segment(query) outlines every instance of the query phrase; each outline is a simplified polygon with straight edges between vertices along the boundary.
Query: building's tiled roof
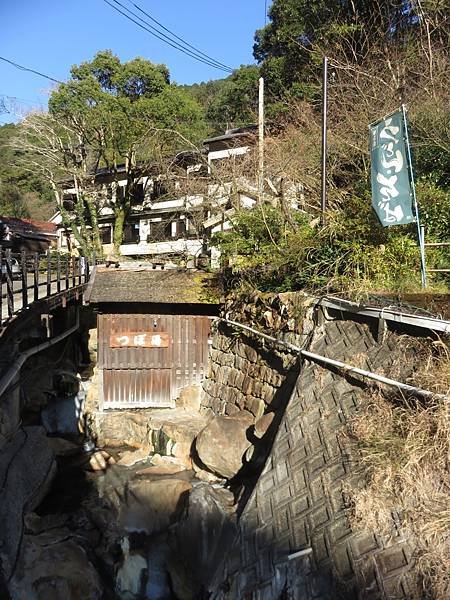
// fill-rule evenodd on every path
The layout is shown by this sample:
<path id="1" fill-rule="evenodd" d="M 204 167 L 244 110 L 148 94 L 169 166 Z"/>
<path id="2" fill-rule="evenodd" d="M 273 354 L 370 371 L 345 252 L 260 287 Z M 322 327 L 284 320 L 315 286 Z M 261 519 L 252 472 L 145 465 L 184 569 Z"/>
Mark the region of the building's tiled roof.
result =
<path id="1" fill-rule="evenodd" d="M 225 134 L 217 136 L 203 140 L 203 145 L 208 145 L 215 142 L 224 142 L 235 141 L 239 139 L 246 140 L 253 139 L 257 133 L 257 125 L 249 125 L 249 126 L 233 129 L 228 130 Z"/>
<path id="2" fill-rule="evenodd" d="M 33 236 L 39 235 L 50 236 L 57 236 L 57 228 L 56 224 L 46 221 L 39 221 L 28 219 L 22 219 L 0 215 L 0 222 L 7 224 L 12 233 L 16 233 L 26 237 L 30 235 Z"/>

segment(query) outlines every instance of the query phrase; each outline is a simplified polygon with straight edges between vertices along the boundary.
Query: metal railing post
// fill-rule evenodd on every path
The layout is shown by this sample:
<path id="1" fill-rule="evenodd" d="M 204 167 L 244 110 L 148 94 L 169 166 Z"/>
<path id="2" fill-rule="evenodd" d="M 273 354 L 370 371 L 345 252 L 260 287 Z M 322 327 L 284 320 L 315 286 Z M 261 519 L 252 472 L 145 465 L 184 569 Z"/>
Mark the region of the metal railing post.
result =
<path id="1" fill-rule="evenodd" d="M 64 269 L 65 267 L 65 290 L 68 290 L 69 288 L 69 257 L 70 256 L 66 255 L 64 261 L 65 259 Z"/>
<path id="2" fill-rule="evenodd" d="M 56 280 L 57 292 L 58 294 L 61 290 L 61 271 L 60 254 L 58 253 L 56 259 L 57 257 L 56 268 Z"/>
<path id="3" fill-rule="evenodd" d="M 71 256 L 71 262 L 72 280 L 72 287 L 75 287 L 76 285 L 76 272 L 75 265 L 76 261 L 75 260 L 75 256 Z"/>

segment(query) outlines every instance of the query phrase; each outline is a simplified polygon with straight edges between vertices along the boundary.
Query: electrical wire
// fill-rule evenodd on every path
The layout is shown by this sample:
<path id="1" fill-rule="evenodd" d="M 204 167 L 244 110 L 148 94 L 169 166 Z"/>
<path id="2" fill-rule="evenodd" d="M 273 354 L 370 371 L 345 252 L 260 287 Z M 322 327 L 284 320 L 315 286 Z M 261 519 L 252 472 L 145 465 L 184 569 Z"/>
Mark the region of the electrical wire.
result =
<path id="1" fill-rule="evenodd" d="M 0 93 L 0 99 L 5 99 L 16 102 L 28 104 L 34 106 L 36 105 L 36 102 L 33 102 L 33 101 L 20 98 L 6 94 Z"/>
<path id="2" fill-rule="evenodd" d="M 161 23 L 147 12 L 143 10 L 140 6 L 129 0 L 130 3 L 139 11 L 164 30 L 183 44 L 209 60 L 226 69 L 233 71 L 233 69 L 227 65 L 218 61 L 189 43 L 185 40 L 177 35 Z"/>
<path id="3" fill-rule="evenodd" d="M 196 60 L 220 70 L 231 73 L 234 69 L 222 67 L 217 64 L 202 57 L 192 51 L 187 49 L 180 44 L 170 40 L 169 38 L 157 30 L 117 0 L 113 0 L 114 3 L 122 7 L 126 12 L 125 12 L 113 4 L 108 0 L 102 0 L 107 4 L 126 18 L 156 38 Z M 131 14 L 139 20 L 136 20 L 129 15 Z"/>
<path id="4" fill-rule="evenodd" d="M 111 0 L 117 5 L 124 9 L 127 12 L 124 12 L 115 6 L 108 0 L 104 0 L 108 5 L 144 30 L 165 43 L 191 57 L 198 61 L 223 71 L 230 72 L 234 71 L 231 67 L 223 66 L 214 59 L 209 59 L 203 58 L 196 50 L 195 52 L 182 45 L 174 40 L 169 38 L 168 36 L 151 25 L 141 17 L 117 0 Z M 137 20 L 137 21 L 128 15 L 132 14 Z"/>
<path id="5" fill-rule="evenodd" d="M 53 82 L 60 84 L 64 83 L 63 82 L 52 77 L 30 68 L 22 66 L 15 62 L 1 56 L 0 55 L 0 60 L 2 60 L 5 62 L 10 64 L 16 68 L 20 70 L 30 72 Z"/>

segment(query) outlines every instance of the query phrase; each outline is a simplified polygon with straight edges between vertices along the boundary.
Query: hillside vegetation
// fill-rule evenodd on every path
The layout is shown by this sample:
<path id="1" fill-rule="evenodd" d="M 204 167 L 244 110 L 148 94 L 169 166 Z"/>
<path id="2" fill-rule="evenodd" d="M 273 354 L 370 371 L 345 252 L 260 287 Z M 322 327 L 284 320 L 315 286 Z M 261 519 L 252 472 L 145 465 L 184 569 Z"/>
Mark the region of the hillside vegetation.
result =
<path id="1" fill-rule="evenodd" d="M 255 33 L 254 56 L 258 64 L 241 66 L 225 79 L 187 86 L 171 84 L 167 67 L 138 58 L 123 64 L 111 51 L 100 51 L 92 61 L 73 67 L 71 79 L 52 94 L 49 114 L 29 117 L 19 126 L 0 127 L 0 154 L 6 167 L 0 177 L 0 208 L 5 214 L 45 216 L 53 202 L 49 182 L 58 196 L 60 180 L 76 177 L 80 192 L 74 216 L 86 251 L 100 243 L 97 228 L 97 194 L 90 172 L 97 164 L 113 168 L 125 160 L 129 174 L 124 203 L 116 206 L 115 247 L 120 248 L 124 223 L 130 213 L 134 179 L 151 164 L 159 163 L 166 170 L 169 153 L 200 148 L 203 136 L 222 132 L 228 128 L 257 122 L 258 77 L 265 77 L 266 127 L 264 200 L 252 211 L 242 210 L 234 199 L 257 183 L 258 169 L 254 154 L 212 173 L 218 184 L 230 183 L 233 230 L 216 236 L 213 243 L 220 248 L 229 284 L 276 291 L 305 288 L 363 293 L 374 290 L 409 291 L 420 289 L 420 261 L 415 224 L 382 228 L 371 208 L 368 125 L 403 105 L 407 106 L 421 220 L 426 228 L 426 242 L 450 242 L 450 174 L 449 21 L 443 0 L 356 0 L 350 3 L 337 1 L 274 0 L 270 8 L 268 25 Z M 329 57 L 329 83 L 328 206 L 324 227 L 320 222 L 321 81 L 323 56 Z M 450 269 L 449 247 L 427 250 L 428 269 Z M 448 274 L 429 272 L 430 290 L 448 291 Z M 8 148 L 8 141 L 18 133 L 21 150 Z M 55 165 L 53 150 L 47 148 L 49 135 L 59 149 Z"/>
<path id="2" fill-rule="evenodd" d="M 256 33 L 255 53 L 260 74 L 264 76 L 267 95 L 266 192 L 270 201 L 251 213 L 238 210 L 234 217 L 234 231 L 216 236 L 216 241 L 232 268 L 233 282 L 267 290 L 280 290 L 304 288 L 365 292 L 371 290 L 405 291 L 420 288 L 420 264 L 415 224 L 382 228 L 371 208 L 368 125 L 395 110 L 403 103 L 407 105 L 421 222 L 426 226 L 426 242 L 450 241 L 449 157 L 450 153 L 449 66 L 447 50 L 449 38 L 448 18 L 442 2 L 401 2 L 385 1 L 344 3 L 338 2 L 305 2 L 301 0 L 275 0 L 271 7 L 269 25 Z M 320 202 L 321 87 L 322 61 L 325 55 L 329 57 L 329 90 L 328 209 L 325 228 L 318 225 Z M 427 268 L 450 268 L 450 257 L 447 248 L 433 249 L 427 255 Z M 235 169 L 236 182 L 243 176 L 256 181 L 257 164 L 248 161 Z M 446 290 L 449 281 L 444 274 L 429 274 L 431 289 Z M 301 211 L 290 211 L 293 190 Z M 235 87 L 235 106 L 243 90 Z M 228 81 L 229 86 L 239 78 L 237 72 Z M 223 96 L 214 100 L 214 105 L 220 105 Z M 237 125 L 242 114 L 236 112 Z"/>
<path id="3" fill-rule="evenodd" d="M 0 163 L 2 167 L 0 173 L 0 215 L 41 220 L 47 220 L 55 211 L 55 202 L 53 192 L 44 178 L 27 169 L 26 163 L 20 164 L 20 151 L 14 147 L 14 139 L 20 127 L 13 124 L 7 124 L 0 127 Z"/>

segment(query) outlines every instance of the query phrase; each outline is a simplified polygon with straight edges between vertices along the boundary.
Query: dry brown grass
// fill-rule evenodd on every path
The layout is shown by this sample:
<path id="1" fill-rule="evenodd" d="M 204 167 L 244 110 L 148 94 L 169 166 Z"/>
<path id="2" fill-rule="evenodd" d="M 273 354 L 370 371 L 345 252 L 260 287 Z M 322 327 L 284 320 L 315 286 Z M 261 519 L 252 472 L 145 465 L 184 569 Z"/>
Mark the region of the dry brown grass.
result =
<path id="1" fill-rule="evenodd" d="M 355 527 L 374 530 L 390 535 L 397 525 L 412 538 L 416 546 L 417 574 L 423 585 L 422 591 L 419 597 L 443 600 L 450 597 L 450 496 L 449 447 L 450 435 L 449 404 L 441 401 L 425 402 L 402 399 L 387 399 L 380 394 L 374 394 L 368 407 L 351 422 L 351 436 L 357 443 L 362 463 L 368 477 L 368 485 L 363 489 L 352 493 L 352 520 Z M 437 356 L 429 356 L 414 379 L 414 383 L 443 394 L 450 389 L 450 362 L 448 358 L 448 349 L 443 346 Z"/>
<path id="2" fill-rule="evenodd" d="M 433 343 L 434 352 L 423 353 L 423 364 L 414 377 L 415 384 L 436 393 L 448 394 L 450 403 L 450 345 L 442 340 L 438 340 Z"/>

